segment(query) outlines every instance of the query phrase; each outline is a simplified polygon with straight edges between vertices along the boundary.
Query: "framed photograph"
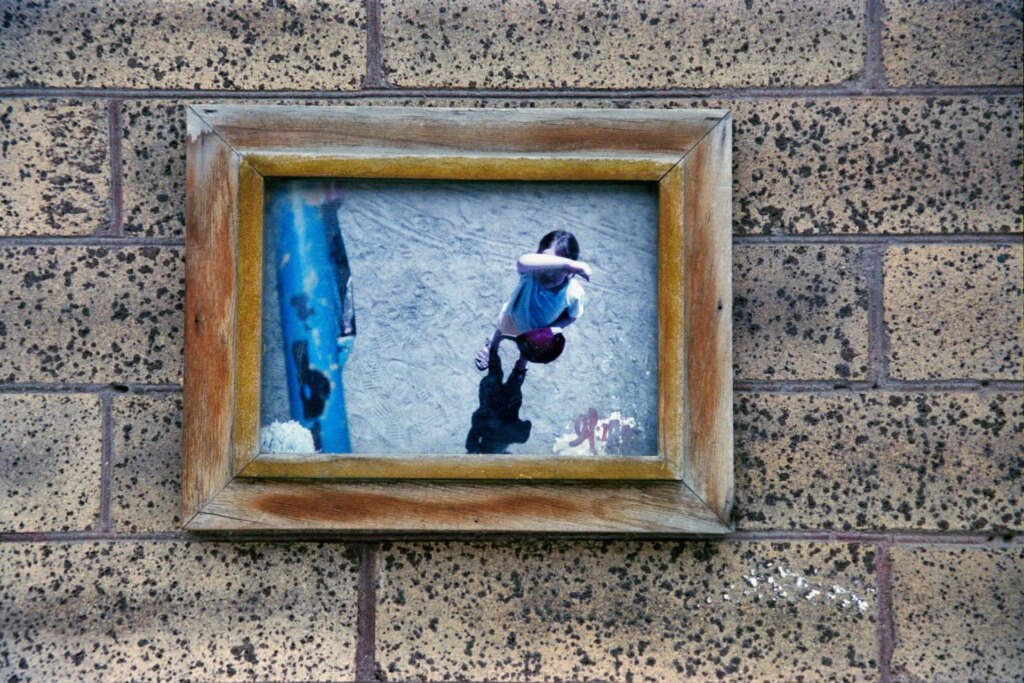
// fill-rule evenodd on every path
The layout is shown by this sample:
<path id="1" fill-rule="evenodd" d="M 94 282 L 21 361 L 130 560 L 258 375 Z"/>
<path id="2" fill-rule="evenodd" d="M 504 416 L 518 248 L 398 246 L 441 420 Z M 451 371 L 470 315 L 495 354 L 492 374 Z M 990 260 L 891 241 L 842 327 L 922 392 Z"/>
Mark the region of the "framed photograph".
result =
<path id="1" fill-rule="evenodd" d="M 189 530 L 327 529 L 357 532 L 475 531 L 727 534 L 732 502 L 731 213 L 731 116 L 725 110 L 457 109 L 360 106 L 316 107 L 196 105 L 189 108 L 186 201 L 186 336 L 182 519 Z"/>

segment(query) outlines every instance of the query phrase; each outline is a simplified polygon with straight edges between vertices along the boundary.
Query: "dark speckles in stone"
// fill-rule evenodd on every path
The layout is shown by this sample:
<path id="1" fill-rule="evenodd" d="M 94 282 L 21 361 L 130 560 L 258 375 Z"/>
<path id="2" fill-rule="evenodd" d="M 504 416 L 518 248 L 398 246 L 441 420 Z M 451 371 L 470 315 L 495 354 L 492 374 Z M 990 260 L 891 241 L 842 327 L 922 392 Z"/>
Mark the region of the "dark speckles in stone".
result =
<path id="1" fill-rule="evenodd" d="M 791 4 L 773 7 L 760 2 L 748 7 L 743 0 L 730 0 L 711 4 L 696 2 L 643 4 L 626 2 L 539 4 L 526 0 L 507 2 L 396 2 L 385 0 L 382 6 L 384 73 L 392 85 L 411 87 L 554 88 L 645 88 L 759 86 L 777 87 L 823 85 L 843 82 L 859 74 L 864 58 L 864 9 L 838 3 Z"/>
<path id="2" fill-rule="evenodd" d="M 30 532 L 75 531 L 94 529 L 99 515 L 101 447 L 101 402 L 98 396 L 69 394 L 27 395 L 0 394 L 0 532 Z M 0 655 L 4 651 L 2 645 L 3 622 L 0 616 Z M 6 567 L 0 562 L 0 574 L 6 572 Z M 0 656 L 0 671 L 4 659 Z"/>
<path id="3" fill-rule="evenodd" d="M 88 235 L 108 230 L 110 215 L 107 108 L 104 101 L 54 100 L 0 99 L 0 236 L 51 235 Z"/>
<path id="4" fill-rule="evenodd" d="M 734 249 L 733 277 L 734 299 L 734 366 L 736 377 L 742 379 L 819 379 L 828 378 L 859 379 L 865 377 L 867 366 L 867 294 L 861 248 L 841 246 L 765 246 L 737 245 Z"/>
<path id="5" fill-rule="evenodd" d="M 181 237 L 184 232 L 185 129 L 185 105 L 177 103 L 141 102 L 131 101 L 123 105 L 123 191 L 125 233 L 159 237 Z"/>
<path id="6" fill-rule="evenodd" d="M 737 233 L 750 234 L 1020 232 L 1023 204 L 1020 188 L 1022 144 L 1021 97 L 996 98 L 869 98 L 845 101 L 822 99 L 716 103 L 733 109 L 736 141 L 734 207 Z"/>
<path id="7" fill-rule="evenodd" d="M 1024 461 L 1024 412 L 1021 394 L 1006 393 L 985 395 L 953 393 L 946 394 L 740 395 L 735 399 L 736 489 L 741 529 L 803 528 L 848 530 L 893 529 L 937 530 L 1024 529 L 1024 501 L 1020 479 Z"/>
<path id="8" fill-rule="evenodd" d="M 0 382 L 129 382 L 152 383 L 181 381 L 182 357 L 183 262 L 181 249 L 170 248 L 30 247 L 9 247 L 0 249 L 0 314 L 8 333 L 0 339 Z"/>
<path id="9" fill-rule="evenodd" d="M 629 103 L 635 107 L 731 107 L 734 118 L 734 229 L 738 234 L 926 233 L 1019 231 L 1024 209 L 1020 188 L 1020 158 L 1023 153 L 1020 97 L 997 98 L 894 98 L 730 101 L 726 100 L 652 100 Z M 129 234 L 172 237 L 183 234 L 184 189 L 183 104 L 152 101 L 129 101 L 124 104 L 124 183 L 125 229 Z M 347 104 L 401 106 L 518 107 L 617 107 L 615 100 L 518 100 L 440 99 L 346 100 Z M 900 165 L 882 170 L 878 164 L 897 153 Z M 914 151 L 922 143 L 932 151 L 926 161 Z M 782 152 L 776 149 L 776 139 L 785 139 Z"/>
<path id="10" fill-rule="evenodd" d="M 183 407 L 180 396 L 157 396 L 125 395 L 114 398 L 112 413 L 114 440 L 111 493 L 111 515 L 114 529 L 131 533 L 169 531 L 178 530 L 180 522 L 179 517 L 181 463 L 180 446 Z"/>
<path id="11" fill-rule="evenodd" d="M 882 47 L 888 83 L 896 86 L 917 85 L 1021 85 L 1024 38 L 1019 0 L 964 0 L 954 3 L 922 3 L 911 0 L 884 0 Z"/>
<path id="12" fill-rule="evenodd" d="M 892 549 L 892 574 L 894 645 L 891 666 L 895 681 L 1024 681 L 1024 547 L 1001 548 L 896 547 Z"/>
<path id="13" fill-rule="evenodd" d="M 20 3 L 5 12 L 8 23 L 0 48 L 0 86 L 107 87 L 189 89 L 328 89 L 357 89 L 366 64 L 365 12 L 363 2 L 281 2 L 258 0 L 254 2 L 224 2 L 196 5 L 174 2 Z M 54 49 L 55 39 L 62 40 L 68 49 Z"/>
<path id="14" fill-rule="evenodd" d="M 3 627 L 0 631 L 0 663 L 24 660 L 28 671 L 44 673 L 47 680 L 119 681 L 124 680 L 351 680 L 354 676 L 356 625 L 356 559 L 346 546 L 299 543 L 249 544 L 160 542 L 142 543 L 113 543 L 54 544 L 0 543 L 0 611 Z"/>
<path id="15" fill-rule="evenodd" d="M 928 246 L 890 248 L 885 253 L 884 280 L 885 322 L 890 338 L 889 372 L 899 379 L 1024 379 L 1021 327 L 1024 322 L 1024 288 L 1021 277 L 1024 266 L 1024 256 L 1021 246 Z"/>
<path id="16" fill-rule="evenodd" d="M 377 660 L 388 680 L 483 680 L 506 681 L 581 680 L 676 680 L 682 675 L 700 680 L 739 678 L 761 680 L 785 671 L 790 678 L 853 680 L 876 675 L 873 571 L 864 571 L 864 550 L 843 544 L 573 543 L 538 541 L 515 543 L 399 544 L 383 549 L 377 613 Z"/>

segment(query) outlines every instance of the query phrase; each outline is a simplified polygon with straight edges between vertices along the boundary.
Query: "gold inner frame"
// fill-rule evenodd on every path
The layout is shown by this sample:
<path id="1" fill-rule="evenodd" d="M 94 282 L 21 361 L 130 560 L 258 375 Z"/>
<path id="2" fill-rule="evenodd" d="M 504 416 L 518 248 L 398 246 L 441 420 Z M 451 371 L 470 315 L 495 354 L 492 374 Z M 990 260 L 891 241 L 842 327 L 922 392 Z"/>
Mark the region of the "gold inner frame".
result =
<path id="1" fill-rule="evenodd" d="M 235 476 L 248 478 L 323 479 L 621 480 L 680 480 L 684 444 L 683 295 L 683 167 L 676 162 L 650 156 L 576 157 L 569 155 L 537 157 L 528 155 L 448 156 L 384 155 L 371 157 L 327 153 L 319 154 L 258 153 L 245 155 L 239 167 L 237 245 L 237 355 L 235 379 L 236 411 L 232 432 Z M 462 180 L 586 180 L 655 181 L 659 183 L 658 268 L 658 345 L 659 349 L 658 412 L 658 454 L 654 456 L 602 457 L 459 455 L 320 454 L 316 457 L 259 453 L 263 221 L 263 177 L 400 178 Z"/>

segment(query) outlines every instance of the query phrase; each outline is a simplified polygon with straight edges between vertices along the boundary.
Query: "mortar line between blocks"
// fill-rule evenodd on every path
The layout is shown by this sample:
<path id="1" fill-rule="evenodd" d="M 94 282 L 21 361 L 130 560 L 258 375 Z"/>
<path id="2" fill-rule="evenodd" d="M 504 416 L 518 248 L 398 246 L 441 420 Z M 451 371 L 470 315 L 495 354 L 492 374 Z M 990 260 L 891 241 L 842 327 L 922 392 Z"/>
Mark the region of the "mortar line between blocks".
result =
<path id="1" fill-rule="evenodd" d="M 115 249 L 137 247 L 154 247 L 181 248 L 185 246 L 184 238 L 153 238 L 118 235 L 105 233 L 88 236 L 65 237 L 51 236 L 0 236 L 0 248 L 7 247 L 78 247 L 82 246 Z"/>
<path id="2" fill-rule="evenodd" d="M 355 668 L 357 681 L 376 681 L 376 593 L 377 571 L 377 549 L 375 543 L 366 543 L 361 548 L 360 565 L 357 586 L 357 635 Z"/>
<path id="3" fill-rule="evenodd" d="M 878 649 L 878 661 L 881 683 L 888 683 L 891 679 L 891 661 L 894 643 L 894 627 L 892 613 L 892 561 L 889 544 L 883 542 L 878 545 L 876 559 L 876 605 L 878 622 L 877 627 Z"/>
<path id="4" fill-rule="evenodd" d="M 56 87 L 0 87 L 0 97 L 131 99 L 295 99 L 330 100 L 387 98 L 466 99 L 668 99 L 678 98 L 749 100 L 799 98 L 837 98 L 856 99 L 886 97 L 1018 97 L 1024 95 L 1023 86 L 1007 85 L 865 87 L 845 87 L 840 85 L 778 88 L 754 87 L 733 87 L 606 90 L 592 88 L 566 89 L 521 89 L 515 90 L 452 88 L 406 88 L 390 86 L 340 91 L 278 90 L 158 89 Z"/>
<path id="5" fill-rule="evenodd" d="M 0 383 L 0 394 L 74 393 L 103 394 L 111 391 L 117 394 L 127 394 L 131 393 L 146 394 L 180 394 L 183 387 L 179 384 L 132 384 L 110 383 L 60 383 L 26 382 L 24 383 Z"/>
<path id="6" fill-rule="evenodd" d="M 989 233 L 877 234 L 873 235 L 842 233 L 805 235 L 753 234 L 734 234 L 732 238 L 733 244 L 748 245 L 808 245 L 812 244 L 877 246 L 946 245 L 985 244 L 1014 246 L 1024 243 L 1024 233 Z"/>
<path id="7" fill-rule="evenodd" d="M 881 0 L 865 0 L 866 18 L 865 30 L 866 34 L 865 77 L 865 83 L 868 88 L 874 90 L 883 90 L 887 88 L 883 51 L 882 47 L 883 19 L 884 10 Z"/>
<path id="8" fill-rule="evenodd" d="M 365 0 L 367 49 L 367 61 L 364 88 L 385 88 L 386 85 L 383 74 L 382 36 L 382 13 L 381 0 Z"/>
<path id="9" fill-rule="evenodd" d="M 100 477 L 100 520 L 99 524 L 102 531 L 107 534 L 112 534 L 111 505 L 111 488 L 113 451 L 112 398 L 109 392 L 100 393 L 102 417 L 102 455 Z"/>
<path id="10" fill-rule="evenodd" d="M 884 324 L 884 259 L 885 245 L 871 245 L 865 249 L 864 255 L 866 270 L 868 317 L 868 378 L 874 388 L 882 386 L 888 381 L 888 339 Z"/>
<path id="11" fill-rule="evenodd" d="M 112 99 L 109 105 L 111 189 L 111 200 L 112 204 L 111 217 L 111 223 L 108 235 L 115 237 L 123 237 L 123 200 L 122 177 L 123 162 L 122 155 L 122 99 Z"/>
<path id="12" fill-rule="evenodd" d="M 911 531 L 907 530 L 847 531 L 809 529 L 805 530 L 788 530 L 740 531 L 725 535 L 660 534 L 604 533 L 499 533 L 411 532 L 407 533 L 281 530 L 261 532 L 242 532 L 220 531 L 199 532 L 179 531 L 120 533 L 84 531 L 56 532 L 52 531 L 0 533 L 0 543 L 29 543 L 128 542 L 294 543 L 298 542 L 369 544 L 384 542 L 509 542 L 542 540 L 553 541 L 613 541 L 624 542 L 691 541 L 713 541 L 727 543 L 776 543 L 780 542 L 880 544 L 885 543 L 891 546 L 1004 547 L 1024 547 L 1024 534 L 1016 531 Z M 376 593 L 377 572 L 375 568 L 371 588 Z M 376 620 L 374 603 L 372 615 Z"/>
<path id="13" fill-rule="evenodd" d="M 1024 391 L 1024 381 L 1016 380 L 985 380 L 963 379 L 937 380 L 899 380 L 885 379 L 879 382 L 869 380 L 842 381 L 838 379 L 830 380 L 747 380 L 739 379 L 734 382 L 733 388 L 735 393 L 796 394 L 808 393 L 832 395 L 849 395 L 855 393 L 879 394 L 884 393 L 946 393 L 961 392 L 982 393 L 1019 392 Z"/>

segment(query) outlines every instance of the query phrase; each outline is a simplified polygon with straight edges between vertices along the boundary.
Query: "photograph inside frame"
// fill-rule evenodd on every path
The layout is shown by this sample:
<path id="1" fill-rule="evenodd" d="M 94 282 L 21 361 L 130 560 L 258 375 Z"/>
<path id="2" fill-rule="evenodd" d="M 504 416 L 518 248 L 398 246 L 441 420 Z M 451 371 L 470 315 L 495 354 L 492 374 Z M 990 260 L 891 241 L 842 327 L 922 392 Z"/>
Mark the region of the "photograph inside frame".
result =
<path id="1" fill-rule="evenodd" d="M 657 263 L 658 191 L 655 183 L 314 179 L 266 179 L 264 213 L 260 452 L 264 453 L 399 454 L 500 454 L 609 457 L 657 455 L 658 382 Z"/>

